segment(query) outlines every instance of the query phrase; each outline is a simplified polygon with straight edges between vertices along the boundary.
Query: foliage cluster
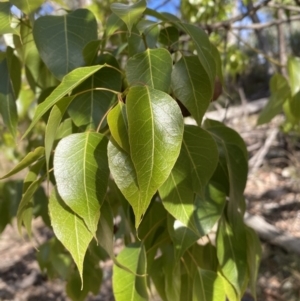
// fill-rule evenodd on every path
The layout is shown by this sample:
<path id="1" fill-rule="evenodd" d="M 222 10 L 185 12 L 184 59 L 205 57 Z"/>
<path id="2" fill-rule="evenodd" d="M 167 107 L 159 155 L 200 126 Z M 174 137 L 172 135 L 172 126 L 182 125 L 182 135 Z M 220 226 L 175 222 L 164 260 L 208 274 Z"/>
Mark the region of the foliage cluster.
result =
<path id="1" fill-rule="evenodd" d="M 1 199 L 1 231 L 15 213 L 20 233 L 23 224 L 30 236 L 32 217 L 41 216 L 47 226 L 51 227 L 55 236 L 39 248 L 38 259 L 41 268 L 51 277 L 59 276 L 67 280 L 66 292 L 74 300 L 84 300 L 89 292 L 98 293 L 102 277 L 99 261 L 109 257 L 113 260 L 113 289 L 116 300 L 147 300 L 150 294 L 159 294 L 162 300 L 240 300 L 248 286 L 254 296 L 260 253 L 260 244 L 255 232 L 244 224 L 245 202 L 243 194 L 247 177 L 248 154 L 244 142 L 236 132 L 219 122 L 203 118 L 213 96 L 215 79 L 222 80 L 221 61 L 218 51 L 204 31 L 197 26 L 182 22 L 174 16 L 167 13 L 159 13 L 146 7 L 146 0 L 141 0 L 132 5 L 112 3 L 111 8 L 112 14 L 105 20 L 104 29 L 100 39 L 98 34 L 99 22 L 90 10 L 80 9 L 57 16 L 36 16 L 35 12 L 44 1 L 38 0 L 28 2 L 13 0 L 0 3 L 0 33 L 5 35 L 8 47 L 0 55 L 0 111 L 4 124 L 14 137 L 18 137 L 22 128 L 17 123 L 31 122 L 22 137 L 27 146 L 27 154 L 2 180 L 30 167 L 22 183 L 10 181 L 3 184 L 5 193 Z M 180 107 L 186 107 L 198 125 L 185 125 Z M 114 255 L 114 241 L 120 238 L 125 246 L 118 255 Z M 183 47 L 179 36 L 183 33 L 191 39 L 190 48 Z M 12 18 L 11 5 L 15 5 L 23 12 L 19 19 Z M 215 244 L 211 241 L 209 234 L 216 230 Z M 20 196 L 9 194 L 10 188 L 20 192 Z M 21 109 L 18 114 L 16 101 Z"/>

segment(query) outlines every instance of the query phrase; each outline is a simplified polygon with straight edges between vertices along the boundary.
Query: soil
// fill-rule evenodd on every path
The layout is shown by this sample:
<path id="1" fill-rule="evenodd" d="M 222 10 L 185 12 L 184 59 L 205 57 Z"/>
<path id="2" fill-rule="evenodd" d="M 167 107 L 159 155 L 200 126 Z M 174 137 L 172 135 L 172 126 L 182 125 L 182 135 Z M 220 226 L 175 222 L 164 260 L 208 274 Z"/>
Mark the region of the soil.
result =
<path id="1" fill-rule="evenodd" d="M 262 216 L 267 221 L 283 231 L 300 240 L 300 140 L 290 136 L 286 136 L 279 132 L 275 137 L 258 167 L 249 169 L 249 177 L 245 193 L 249 213 Z M 0 236 L 0 301 L 8 300 L 21 301 L 56 301 L 69 300 L 64 291 L 65 283 L 60 280 L 49 281 L 40 271 L 37 263 L 35 246 L 47 240 L 52 235 L 43 225 L 42 221 L 38 219 L 33 222 L 34 237 L 36 241 L 32 242 L 19 236 L 15 223 L 6 227 L 5 231 Z M 299 254 L 292 254 L 267 242 L 262 241 L 263 255 L 257 284 L 258 296 L 258 301 L 300 301 L 300 259 Z M 265 146 L 265 142 L 271 131 L 279 126 L 282 121 L 280 117 L 276 118 L 269 124 L 265 126 L 255 127 L 257 115 L 249 115 L 232 119 L 226 123 L 239 132 L 246 142 L 253 165 L 258 159 L 254 156 Z M 102 263 L 104 279 L 98 296 L 88 296 L 87 301 L 114 301 L 111 285 L 111 262 Z M 243 299 L 249 301 L 254 299 L 247 295 Z"/>

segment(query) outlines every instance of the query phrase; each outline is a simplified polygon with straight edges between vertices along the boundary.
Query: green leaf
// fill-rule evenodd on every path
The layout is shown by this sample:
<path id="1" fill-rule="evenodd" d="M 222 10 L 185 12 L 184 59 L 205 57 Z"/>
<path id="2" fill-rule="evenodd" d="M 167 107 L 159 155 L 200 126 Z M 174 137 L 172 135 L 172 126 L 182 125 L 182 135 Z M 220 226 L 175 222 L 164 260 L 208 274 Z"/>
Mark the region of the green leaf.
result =
<path id="1" fill-rule="evenodd" d="M 105 27 L 107 37 L 111 36 L 116 30 L 120 28 L 124 25 L 125 25 L 124 23 L 116 14 L 112 13 L 107 19 L 106 24 L 106 29 Z"/>
<path id="2" fill-rule="evenodd" d="M 252 294 L 255 298 L 256 300 L 256 291 L 258 272 L 262 254 L 261 245 L 260 241 L 256 233 L 252 228 L 246 227 L 247 245 L 247 259 L 249 275 L 249 286 Z"/>
<path id="3" fill-rule="evenodd" d="M 134 25 L 132 29 L 131 34 L 127 33 L 128 51 L 129 57 L 131 57 L 139 53 L 146 51 L 146 46 L 142 36 L 136 26 Z"/>
<path id="4" fill-rule="evenodd" d="M 213 94 L 213 90 L 207 73 L 200 62 L 198 56 L 189 56 L 187 57 L 183 56 L 174 66 L 172 73 L 172 89 L 176 98 L 185 106 L 195 119 L 199 125 L 201 125 L 203 117 L 208 107 Z"/>
<path id="5" fill-rule="evenodd" d="M 137 301 L 148 300 L 147 285 L 145 276 L 147 267 L 145 250 L 143 246 L 139 243 L 134 243 L 126 246 L 119 254 L 117 258 L 119 262 L 130 270 L 135 271 L 136 275 L 118 267 L 119 266 L 113 265 L 113 275 L 112 279 L 113 283 L 113 290 L 116 301 Z"/>
<path id="6" fill-rule="evenodd" d="M 219 122 L 207 119 L 204 124 L 207 129 L 211 134 L 215 140 L 218 146 L 220 156 L 220 160 L 224 159 L 224 163 L 223 168 L 227 169 L 229 179 L 230 187 L 230 193 L 229 212 L 234 215 L 239 207 L 241 210 L 244 206 L 244 198 L 243 193 L 246 185 L 248 169 L 248 155 L 247 150 L 245 144 L 243 140 L 238 133 Z M 232 221 L 233 216 L 231 216 L 230 219 Z"/>
<path id="7" fill-rule="evenodd" d="M 164 274 L 163 269 L 164 258 L 162 256 L 157 258 L 153 261 L 152 265 L 149 265 L 149 274 L 153 282 L 157 292 L 163 301 L 168 301 L 165 290 L 165 278 Z"/>
<path id="8" fill-rule="evenodd" d="M 212 213 L 215 212 L 214 205 L 209 209 L 209 202 L 207 206 L 204 198 L 205 188 L 217 165 L 218 157 L 218 153 L 216 144 L 208 132 L 198 127 L 194 126 L 185 125 L 184 131 L 183 142 L 180 155 L 167 181 L 160 187 L 159 192 L 165 208 L 171 214 L 185 225 L 197 233 L 203 235 L 203 226 L 207 231 L 206 221 L 202 220 L 204 224 L 200 227 L 201 223 L 197 223 L 198 217 L 194 216 L 194 212 L 198 205 L 195 208 L 194 199 L 194 192 L 202 196 L 201 198 L 204 207 Z"/>
<path id="9" fill-rule="evenodd" d="M 83 67 L 72 71 L 64 77 L 60 85 L 53 90 L 52 92 L 37 108 L 31 123 L 29 127 L 23 136 L 23 138 L 29 133 L 41 117 L 54 105 L 61 99 L 65 96 L 85 80 L 99 70 L 105 66 L 102 65 L 97 65 L 99 66 Z"/>
<path id="10" fill-rule="evenodd" d="M 114 140 L 118 145 L 120 147 L 129 154 L 130 154 L 130 148 L 128 134 L 128 123 L 126 113 L 126 107 L 122 102 L 118 102 L 118 103 L 109 113 L 107 117 L 107 121 L 110 129 L 111 134 Z"/>
<path id="11" fill-rule="evenodd" d="M 53 144 L 56 138 L 59 129 L 59 125 L 70 103 L 74 98 L 74 96 L 70 96 L 72 97 L 67 97 L 63 98 L 55 105 L 53 107 L 50 113 L 46 127 L 45 134 L 45 154 L 46 160 L 47 170 L 49 170 L 49 161 L 52 150 Z"/>
<path id="12" fill-rule="evenodd" d="M 37 19 L 34 24 L 33 33 L 34 39 L 42 59 L 50 70 L 58 79 L 62 79 L 67 74 L 74 69 L 85 65 L 84 58 L 82 52 L 87 43 L 97 39 L 97 22 L 91 11 L 86 9 L 80 9 L 63 16 L 43 16 Z M 80 24 L 80 30 L 78 30 L 78 24 Z"/>
<path id="13" fill-rule="evenodd" d="M 99 48 L 102 42 L 101 40 L 95 40 L 86 44 L 83 50 L 83 55 L 86 65 L 92 65 L 96 58 L 99 50 Z"/>
<path id="14" fill-rule="evenodd" d="M 41 169 L 45 163 L 44 159 L 40 160 L 31 167 L 28 173 L 24 179 L 23 189 L 23 193 L 22 198 L 19 205 L 17 215 L 17 220 L 18 230 L 21 235 L 23 230 L 21 228 L 23 222 L 24 225 L 30 238 L 31 238 L 31 224 L 32 216 L 33 202 L 33 198 L 32 200 L 34 194 L 40 186 L 43 181 L 45 176 L 38 178 L 39 173 Z"/>
<path id="15" fill-rule="evenodd" d="M 49 212 L 51 220 L 51 224 L 54 232 L 56 236 L 62 243 L 65 247 L 71 254 L 77 266 L 82 282 L 83 280 L 83 263 L 86 251 L 91 241 L 93 236 L 87 228 L 83 220 L 71 211 L 64 203 L 60 197 L 56 189 L 54 189 L 50 197 L 49 202 Z M 81 286 L 83 288 L 83 281 Z"/>
<path id="16" fill-rule="evenodd" d="M 290 101 L 290 104 L 291 112 L 295 118 L 299 121 L 300 119 L 300 89 L 292 98 Z"/>
<path id="17" fill-rule="evenodd" d="M 14 33 L 17 31 L 11 27 L 12 15 L 10 10 L 11 8 L 11 4 L 8 2 L 1 2 L 0 5 L 0 35 L 2 35 L 8 33 Z"/>
<path id="18" fill-rule="evenodd" d="M 187 273 L 181 275 L 181 290 L 180 301 L 192 301 L 193 285 L 193 279 L 191 279 Z"/>
<path id="19" fill-rule="evenodd" d="M 94 74 L 72 92 L 78 94 L 72 102 L 68 110 L 69 114 L 76 126 L 80 127 L 83 126 L 87 126 L 91 129 L 96 129 L 102 120 L 102 126 L 107 125 L 102 119 L 104 118 L 108 111 L 116 100 L 116 93 L 120 91 L 121 89 L 122 80 L 120 72 L 112 68 L 105 67 Z M 101 65 L 111 61 L 111 65 L 118 65 L 117 60 L 108 54 L 106 54 L 101 57 Z M 115 91 L 115 93 L 109 91 L 99 90 L 102 88 Z"/>
<path id="20" fill-rule="evenodd" d="M 112 154 L 113 147 L 109 148 L 110 169 L 117 185 L 132 206 L 136 217 L 136 229 L 140 223 L 142 217 L 150 203 L 151 199 L 157 190 L 164 182 L 168 177 L 179 155 L 182 140 L 183 128 L 183 119 L 179 108 L 175 101 L 168 95 L 163 92 L 155 90 L 149 87 L 136 87 L 131 88 L 128 93 L 126 102 L 128 122 L 128 130 L 130 146 L 130 157 L 120 150 L 115 150 Z M 121 166 L 117 160 L 120 160 L 126 164 Z M 139 193 L 136 193 L 138 188 Z"/>
<path id="21" fill-rule="evenodd" d="M 212 271 L 202 270 L 204 269 L 198 269 L 198 273 L 196 273 L 196 275 L 194 279 L 193 294 L 193 301 L 225 301 L 226 299 L 225 291 L 224 290 L 223 283 L 222 279 L 218 276 L 218 274 Z"/>
<path id="22" fill-rule="evenodd" d="M 285 77 L 279 74 L 274 74 L 271 79 L 270 82 L 270 87 L 271 95 L 267 104 L 263 109 L 260 114 L 257 121 L 257 125 L 259 125 L 270 122 L 273 118 L 281 112 L 283 104 L 289 96 L 290 94 L 290 88 L 288 83 Z"/>
<path id="23" fill-rule="evenodd" d="M 2 117 L 4 123 L 8 128 L 12 135 L 15 137 L 16 135 L 18 116 L 17 112 L 16 101 L 19 93 L 21 80 L 21 68 L 20 63 L 17 57 L 13 53 L 13 49 L 9 47 L 7 49 L 5 58 L 0 62 L 0 72 L 2 76 L 0 83 L 0 113 Z"/>
<path id="24" fill-rule="evenodd" d="M 294 57 L 289 57 L 287 65 L 289 75 L 289 79 L 290 83 L 292 96 L 296 94 L 297 94 L 300 89 L 300 66 L 300 58 Z"/>
<path id="25" fill-rule="evenodd" d="M 120 19 L 124 21 L 128 28 L 129 33 L 131 33 L 132 26 L 140 19 L 142 15 L 146 8 L 147 4 L 145 0 L 141 0 L 136 3 L 131 5 L 127 5 L 119 3 L 114 3 L 110 6 L 113 13 L 117 15 Z"/>
<path id="26" fill-rule="evenodd" d="M 146 44 L 147 48 L 152 48 L 152 49 L 157 47 L 157 43 L 160 31 L 159 28 L 158 23 L 154 21 L 148 20 L 142 20 L 138 22 L 137 27 L 137 28 L 144 38 L 143 42 Z"/>
<path id="27" fill-rule="evenodd" d="M 83 282 L 84 284 L 81 290 L 81 281 L 80 276 L 77 270 L 73 271 L 73 272 L 68 279 L 66 286 L 66 292 L 69 297 L 74 301 L 82 301 L 86 300 L 87 295 L 91 292 L 95 295 L 97 295 L 99 291 L 101 285 L 102 279 L 102 271 L 99 265 L 99 259 L 95 258 L 88 251 L 84 259 L 83 274 Z"/>
<path id="28" fill-rule="evenodd" d="M 13 169 L 4 176 L 0 178 L 0 179 L 4 179 L 9 177 L 17 173 L 30 165 L 35 162 L 39 159 L 44 156 L 45 151 L 44 147 L 38 147 L 33 151 L 28 153 Z"/>
<path id="29" fill-rule="evenodd" d="M 187 249 L 191 247 L 199 238 L 199 236 L 197 235 L 183 224 L 169 215 L 168 218 L 168 228 L 170 235 L 171 238 L 173 242 L 175 251 L 175 262 L 177 263 Z"/>
<path id="30" fill-rule="evenodd" d="M 127 65 L 125 69 L 128 81 L 131 86 L 136 85 L 147 85 L 155 89 L 163 91 L 167 93 L 169 92 L 171 81 L 172 63 L 172 59 L 170 53 L 165 49 L 147 49 L 145 52 L 136 54 L 128 60 Z"/>
<path id="31" fill-rule="evenodd" d="M 226 221 L 224 217 L 220 220 L 217 233 L 216 242 L 217 254 L 222 273 L 227 279 L 234 287 L 238 294 L 239 298 L 241 298 L 244 292 L 243 291 L 245 280 L 248 276 L 247 257 L 247 251 L 245 247 L 247 244 L 246 237 L 246 233 L 245 226 L 241 217 L 237 215 L 235 227 L 233 227 Z"/>
<path id="32" fill-rule="evenodd" d="M 28 1 L 20 0 L 9 0 L 9 2 L 17 7 L 23 12 L 26 14 L 30 14 L 30 13 L 35 11 L 38 8 L 44 3 L 44 0 L 32 0 Z"/>
<path id="33" fill-rule="evenodd" d="M 159 43 L 166 46 L 170 49 L 174 51 L 177 50 L 178 46 L 179 36 L 179 32 L 177 28 L 173 26 L 167 26 L 169 27 L 162 28 L 159 35 Z"/>
<path id="34" fill-rule="evenodd" d="M 178 27 L 184 30 L 192 39 L 194 43 L 196 51 L 200 61 L 210 80 L 211 90 L 214 86 L 214 82 L 216 74 L 216 64 L 211 47 L 212 47 L 207 35 L 204 30 L 197 26 L 191 24 L 183 23 L 175 23 Z"/>
<path id="35" fill-rule="evenodd" d="M 57 145 L 54 156 L 54 174 L 56 181 L 58 192 L 65 203 L 77 214 L 82 218 L 93 235 L 96 233 L 98 221 L 100 216 L 100 205 L 103 201 L 106 193 L 109 173 L 107 158 L 107 141 L 106 137 L 98 133 L 86 132 L 84 133 L 73 134 L 62 139 Z"/>

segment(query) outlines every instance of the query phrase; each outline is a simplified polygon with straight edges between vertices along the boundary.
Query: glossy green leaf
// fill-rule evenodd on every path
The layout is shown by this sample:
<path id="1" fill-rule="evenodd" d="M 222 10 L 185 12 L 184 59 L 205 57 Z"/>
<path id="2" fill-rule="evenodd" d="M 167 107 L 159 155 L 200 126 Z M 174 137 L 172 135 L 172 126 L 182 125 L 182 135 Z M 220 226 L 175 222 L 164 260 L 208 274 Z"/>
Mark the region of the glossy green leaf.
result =
<path id="1" fill-rule="evenodd" d="M 225 301 L 226 299 L 225 291 L 224 290 L 223 283 L 222 279 L 218 276 L 218 274 L 214 272 L 201 269 L 198 269 L 198 273 L 196 273 L 196 275 L 194 279 L 193 294 L 193 301 Z"/>
<path id="2" fill-rule="evenodd" d="M 141 0 L 131 5 L 127 5 L 120 3 L 114 3 L 110 6 L 113 13 L 119 17 L 120 19 L 124 21 L 128 28 L 130 34 L 133 25 L 137 22 L 142 15 L 146 8 L 147 4 L 145 0 Z"/>
<path id="3" fill-rule="evenodd" d="M 9 0 L 9 2 L 17 7 L 23 12 L 26 14 L 29 14 L 33 12 L 38 8 L 44 3 L 44 0 L 32 0 L 28 1 L 20 0 Z"/>
<path id="4" fill-rule="evenodd" d="M 200 62 L 198 56 L 183 56 L 174 66 L 172 73 L 172 89 L 175 96 L 188 110 L 195 119 L 199 125 L 201 125 L 203 117 L 208 107 L 213 94 L 213 90 L 207 73 Z"/>
<path id="5" fill-rule="evenodd" d="M 81 290 L 81 281 L 80 276 L 77 270 L 73 271 L 73 272 L 69 277 L 66 286 L 66 294 L 70 297 L 72 301 L 82 301 L 86 300 L 87 295 L 91 292 L 95 295 L 97 295 L 99 291 L 101 285 L 102 279 L 102 271 L 99 265 L 99 259 L 94 257 L 88 251 L 84 259 L 83 272 L 83 287 Z"/>
<path id="6" fill-rule="evenodd" d="M 122 82 L 121 73 L 112 68 L 104 67 L 89 78 L 72 92 L 75 94 L 79 93 L 72 102 L 68 110 L 69 114 L 76 126 L 80 127 L 83 126 L 87 126 L 88 128 L 96 130 L 102 120 L 102 126 L 107 125 L 103 120 L 108 111 L 116 100 L 116 93 L 120 91 Z M 111 61 L 111 65 L 118 65 L 117 61 L 111 55 L 105 54 L 101 65 Z M 104 88 L 115 91 L 115 93 L 105 90 L 99 90 Z"/>
<path id="7" fill-rule="evenodd" d="M 170 53 L 165 49 L 147 49 L 145 52 L 136 54 L 128 60 L 127 65 L 125 69 L 128 81 L 131 86 L 136 85 L 147 85 L 155 89 L 163 91 L 167 93 L 169 92 L 171 81 L 172 63 L 172 59 Z"/>
<path id="8" fill-rule="evenodd" d="M 267 104 L 262 111 L 261 111 L 257 121 L 257 125 L 259 125 L 270 122 L 272 119 L 274 117 L 282 111 L 282 108 L 283 104 L 289 96 L 290 94 L 290 88 L 287 79 L 283 76 L 279 74 L 274 74 L 271 79 L 270 82 L 270 87 L 271 95 Z"/>
<path id="9" fill-rule="evenodd" d="M 98 221 L 100 216 L 100 205 L 105 197 L 109 173 L 107 158 L 107 141 L 106 137 L 98 133 L 86 132 L 84 133 L 73 134 L 62 139 L 57 145 L 54 156 L 54 174 L 56 181 L 58 193 L 66 204 L 77 214 L 82 218 L 93 235 L 96 233 Z"/>
<path id="10" fill-rule="evenodd" d="M 184 23 L 177 23 L 178 27 L 183 29 L 192 39 L 194 43 L 196 51 L 200 61 L 210 80 L 210 83 L 212 90 L 214 86 L 214 82 L 216 74 L 216 63 L 214 58 L 212 54 L 211 45 L 207 35 L 204 30 L 203 30 L 199 27 L 195 25 Z"/>
<path id="11" fill-rule="evenodd" d="M 45 151 L 44 147 L 38 147 L 33 151 L 28 153 L 13 169 L 4 176 L 0 178 L 0 179 L 4 179 L 9 177 L 17 173 L 25 168 L 29 166 L 45 155 Z"/>
<path id="12" fill-rule="evenodd" d="M 65 247 L 71 254 L 76 264 L 80 275 L 82 281 L 83 279 L 83 263 L 86 251 L 91 241 L 93 236 L 87 228 L 83 220 L 79 217 L 66 206 L 59 195 L 56 189 L 54 189 L 50 197 L 49 202 L 49 212 L 51 220 L 51 224 L 54 232 L 56 236 L 62 243 Z"/>
<path id="13" fill-rule="evenodd" d="M 218 273 L 218 275 L 223 281 L 224 290 L 228 300 L 231 301 L 240 301 L 240 298 L 238 298 L 237 294 L 234 288 L 230 282 L 224 277 L 223 277 L 221 273 Z"/>
<path id="14" fill-rule="evenodd" d="M 29 127 L 23 136 L 24 137 L 29 133 L 36 124 L 41 117 L 54 105 L 61 99 L 69 93 L 81 83 L 89 77 L 99 70 L 105 66 L 99 65 L 98 66 L 84 67 L 77 69 L 72 71 L 64 77 L 60 85 L 52 91 L 52 92 L 37 108 L 31 123 Z"/>
<path id="15" fill-rule="evenodd" d="M 33 31 L 33 36 L 41 57 L 50 70 L 58 79 L 62 79 L 67 74 L 74 69 L 85 65 L 84 58 L 82 52 L 87 43 L 97 39 L 97 22 L 91 11 L 86 9 L 79 9 L 63 16 L 42 16 L 35 21 Z M 80 30 L 78 30 L 78 24 L 80 24 Z"/>
<path id="16" fill-rule="evenodd" d="M 117 258 L 119 262 L 130 270 L 135 271 L 136 275 L 129 272 L 114 265 L 113 270 L 113 277 L 112 277 L 114 297 L 115 297 L 116 301 L 137 301 L 148 300 L 148 297 L 146 281 L 146 271 L 147 267 L 145 250 L 143 246 L 139 243 L 134 243 L 126 246 L 119 254 Z"/>
<path id="17" fill-rule="evenodd" d="M 23 188 L 23 193 L 22 198 L 19 205 L 17 215 L 17 220 L 18 230 L 21 235 L 22 231 L 21 227 L 23 223 L 30 238 L 31 236 L 31 222 L 32 218 L 33 196 L 34 194 L 40 186 L 43 181 L 45 177 L 43 176 L 38 178 L 39 173 L 41 169 L 45 163 L 44 159 L 40 160 L 31 167 L 28 173 L 24 179 Z"/>
<path id="18" fill-rule="evenodd" d="M 249 274 L 249 284 L 252 295 L 256 298 L 256 291 L 258 272 L 261 258 L 262 254 L 261 244 L 259 239 L 256 233 L 252 228 L 246 227 L 247 245 L 247 259 Z"/>
<path id="19" fill-rule="evenodd" d="M 243 293 L 243 288 L 245 280 L 248 276 L 247 257 L 247 251 L 245 247 L 247 245 L 246 236 L 246 231 L 245 226 L 241 217 L 237 215 L 234 228 L 223 217 L 220 221 L 218 228 L 216 242 L 217 254 L 222 273 L 234 287 L 237 292 L 239 297 L 241 298 Z"/>
<path id="20" fill-rule="evenodd" d="M 186 250 L 192 246 L 199 238 L 199 236 L 195 234 L 196 233 L 192 231 L 179 221 L 170 216 L 168 216 L 168 228 L 170 235 L 171 239 L 172 239 L 175 251 L 175 262 L 177 263 Z"/>
<path id="21" fill-rule="evenodd" d="M 1 2 L 0 5 L 0 35 L 2 35 L 8 33 L 15 33 L 15 30 L 11 27 L 12 15 L 10 10 L 11 8 L 11 4 L 8 2 Z"/>
<path id="22" fill-rule="evenodd" d="M 296 57 L 289 57 L 287 65 L 289 75 L 289 79 L 290 83 L 292 96 L 296 94 L 300 89 L 300 58 Z"/>
<path id="23" fill-rule="evenodd" d="M 53 144 L 56 138 L 59 129 L 59 125 L 69 105 L 74 98 L 74 96 L 70 96 L 72 97 L 66 97 L 61 99 L 57 104 L 52 107 L 48 120 L 46 127 L 45 134 L 45 154 L 46 160 L 47 170 L 49 170 L 49 161 L 52 150 Z"/>
<path id="24" fill-rule="evenodd" d="M 107 121 L 110 129 L 111 134 L 114 140 L 118 145 L 120 147 L 129 154 L 130 154 L 130 148 L 128 134 L 128 124 L 126 112 L 126 107 L 122 102 L 118 102 L 118 103 L 109 113 L 107 117 Z"/>

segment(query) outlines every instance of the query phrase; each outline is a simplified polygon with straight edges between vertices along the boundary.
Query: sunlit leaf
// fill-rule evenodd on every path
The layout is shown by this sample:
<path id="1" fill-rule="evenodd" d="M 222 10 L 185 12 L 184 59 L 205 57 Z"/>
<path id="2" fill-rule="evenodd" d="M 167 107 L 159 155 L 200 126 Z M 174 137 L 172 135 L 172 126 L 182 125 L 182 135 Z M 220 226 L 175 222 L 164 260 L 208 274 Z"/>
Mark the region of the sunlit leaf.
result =
<path id="1" fill-rule="evenodd" d="M 211 301 L 225 301 L 226 299 L 225 293 L 222 280 L 218 275 L 218 274 L 212 271 L 202 270 L 204 269 L 198 269 L 198 273 L 196 273 L 196 275 L 194 279 L 193 296 L 193 301 L 204 301 L 202 300 Z"/>
<path id="2" fill-rule="evenodd" d="M 15 30 L 11 27 L 12 15 L 10 10 L 11 8 L 11 4 L 8 2 L 1 2 L 0 5 L 0 35 L 2 35 L 8 33 L 15 33 Z"/>
<path id="3" fill-rule="evenodd" d="M 62 139 L 57 145 L 54 156 L 54 173 L 56 181 L 58 193 L 66 204 L 77 214 L 82 218 L 93 235 L 96 233 L 97 226 L 100 215 L 100 205 L 105 197 L 109 172 L 107 158 L 107 141 L 106 137 L 98 133 L 87 132 L 83 133 L 73 134 Z"/>
<path id="4" fill-rule="evenodd" d="M 28 153 L 13 169 L 4 176 L 0 178 L 0 179 L 4 179 L 9 177 L 17 173 L 30 165 L 35 162 L 39 159 L 44 156 L 45 152 L 45 151 L 44 147 L 38 147 L 33 151 Z"/>
<path id="5" fill-rule="evenodd" d="M 146 260 L 146 256 L 144 248 L 140 243 L 134 243 L 126 246 L 119 254 L 117 258 L 119 262 L 130 270 L 135 271 L 136 274 L 131 273 L 114 265 L 113 270 L 113 290 L 116 301 L 137 301 L 148 300 L 148 297 L 146 281 L 146 271 L 147 265 Z"/>
<path id="6" fill-rule="evenodd" d="M 67 74 L 74 69 L 85 65 L 84 58 L 82 52 L 87 43 L 97 39 L 97 23 L 95 18 L 91 11 L 86 9 L 79 9 L 63 16 L 42 16 L 35 21 L 33 31 L 33 36 L 41 57 L 50 70 L 58 79 L 62 79 Z"/>
<path id="7" fill-rule="evenodd" d="M 105 66 L 99 65 L 98 66 L 84 67 L 77 69 L 72 71 L 64 77 L 60 85 L 52 91 L 52 92 L 37 108 L 31 123 L 27 130 L 23 136 L 24 137 L 29 133 L 36 124 L 41 117 L 54 105 L 61 99 L 65 96 L 85 80 L 99 70 Z"/>
<path id="8" fill-rule="evenodd" d="M 79 217 L 66 206 L 60 197 L 56 189 L 54 189 L 50 197 L 49 202 L 49 212 L 51 220 L 51 224 L 54 232 L 56 236 L 62 243 L 71 254 L 77 266 L 82 282 L 83 280 L 83 263 L 86 251 L 90 242 L 91 242 L 93 236 L 87 228 L 83 220 Z"/>
<path id="9" fill-rule="evenodd" d="M 297 57 L 289 57 L 287 65 L 289 75 L 289 79 L 291 88 L 291 92 L 293 96 L 294 95 L 300 90 L 300 77 L 299 73 L 300 67 L 300 59 Z"/>
<path id="10" fill-rule="evenodd" d="M 126 66 L 126 73 L 128 81 L 130 85 L 147 85 L 155 89 L 163 91 L 167 93 L 169 92 L 171 82 L 172 60 L 170 53 L 164 49 L 147 49 L 145 52 L 139 53 L 129 59 Z"/>

